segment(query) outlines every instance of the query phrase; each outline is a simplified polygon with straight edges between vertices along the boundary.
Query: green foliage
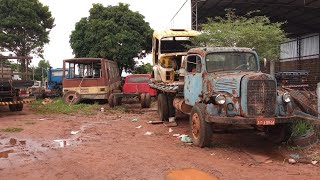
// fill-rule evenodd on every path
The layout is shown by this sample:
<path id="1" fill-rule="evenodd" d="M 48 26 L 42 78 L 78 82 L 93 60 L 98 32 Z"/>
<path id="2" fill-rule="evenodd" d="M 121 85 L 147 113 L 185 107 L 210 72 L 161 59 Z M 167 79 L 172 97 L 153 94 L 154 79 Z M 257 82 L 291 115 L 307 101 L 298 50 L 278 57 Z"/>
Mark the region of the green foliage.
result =
<path id="1" fill-rule="evenodd" d="M 37 67 L 35 67 L 34 72 L 34 79 L 37 80 L 42 81 L 42 80 L 47 78 L 47 72 L 50 67 L 50 65 L 49 61 L 45 60 L 40 60 Z M 43 74 L 43 79 L 42 77 Z"/>
<path id="2" fill-rule="evenodd" d="M 46 105 L 44 105 L 42 104 L 42 100 L 37 100 L 32 102 L 31 107 L 32 105 L 32 111 L 36 112 L 34 113 L 45 114 L 56 114 L 54 113 L 61 114 L 70 114 L 79 113 L 85 115 L 91 115 L 93 114 L 93 110 L 97 110 L 99 108 L 98 104 L 78 104 L 69 106 L 68 104 L 65 104 L 61 98 L 57 98 L 59 99 L 55 99 L 53 102 Z"/>
<path id="3" fill-rule="evenodd" d="M 144 64 L 140 66 L 136 67 L 136 68 L 133 72 L 133 74 L 148 74 L 152 72 L 152 65 L 149 63 L 145 64 Z"/>
<path id="4" fill-rule="evenodd" d="M 0 0 L 0 49 L 7 51 L 13 52 L 16 56 L 27 56 L 33 53 L 40 56 L 42 55 L 44 43 L 45 44 L 49 42 L 49 38 L 48 36 L 50 31 L 54 26 L 54 19 L 51 14 L 48 7 L 43 5 L 37 0 Z M 25 60 L 21 60 L 21 67 L 24 72 L 27 64 Z"/>
<path id="5" fill-rule="evenodd" d="M 296 137 L 305 135 L 308 132 L 313 130 L 313 126 L 309 123 L 305 121 L 301 120 L 296 122 L 292 125 L 292 132 L 293 134 L 291 135 Z"/>
<path id="6" fill-rule="evenodd" d="M 21 128 L 11 127 L 7 128 L 1 130 L 4 132 L 12 132 L 10 133 L 16 132 L 20 132 L 24 129 Z"/>
<path id="7" fill-rule="evenodd" d="M 281 28 L 284 23 L 274 23 L 270 22 L 269 18 L 265 16 L 251 16 L 254 12 L 249 13 L 245 16 L 240 16 L 236 15 L 234 9 L 227 9 L 226 12 L 225 18 L 217 17 L 213 20 L 209 18 L 208 23 L 202 24 L 202 29 L 203 33 L 194 39 L 194 43 L 199 46 L 231 46 L 244 47 L 255 48 L 260 57 L 274 60 L 278 58 L 280 54 L 280 44 L 286 40 L 285 33 Z"/>
<path id="8" fill-rule="evenodd" d="M 138 57 L 142 52 L 150 52 L 151 48 L 151 44 L 152 30 L 149 25 L 144 19 L 144 16 L 137 12 L 134 12 L 129 9 L 129 5 L 120 3 L 118 5 L 105 7 L 100 4 L 94 4 L 90 11 L 89 17 L 82 18 L 78 23 L 77 21 L 75 28 L 70 37 L 70 44 L 76 57 L 100 57 L 110 59 L 119 63 L 120 73 L 123 69 L 127 71 L 133 70 L 135 63 L 133 59 L 134 57 Z"/>

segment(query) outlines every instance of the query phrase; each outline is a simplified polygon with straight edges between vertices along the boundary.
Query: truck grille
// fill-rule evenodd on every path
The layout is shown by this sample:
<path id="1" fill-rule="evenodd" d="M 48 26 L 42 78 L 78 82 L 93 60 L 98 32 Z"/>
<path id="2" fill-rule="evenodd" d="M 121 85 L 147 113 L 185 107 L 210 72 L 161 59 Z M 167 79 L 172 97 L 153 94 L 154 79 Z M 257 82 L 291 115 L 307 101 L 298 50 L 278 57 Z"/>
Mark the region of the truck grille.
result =
<path id="1" fill-rule="evenodd" d="M 248 116 L 259 116 L 270 117 L 275 115 L 276 97 L 276 86 L 275 81 L 271 80 L 249 80 L 247 86 L 247 104 Z"/>

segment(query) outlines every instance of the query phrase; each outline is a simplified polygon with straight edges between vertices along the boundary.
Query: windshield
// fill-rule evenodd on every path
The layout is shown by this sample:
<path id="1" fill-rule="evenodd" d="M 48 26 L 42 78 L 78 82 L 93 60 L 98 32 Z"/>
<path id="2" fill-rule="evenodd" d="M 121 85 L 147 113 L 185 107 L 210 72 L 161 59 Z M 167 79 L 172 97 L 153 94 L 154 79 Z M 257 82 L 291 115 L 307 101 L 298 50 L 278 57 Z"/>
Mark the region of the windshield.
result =
<path id="1" fill-rule="evenodd" d="M 163 38 L 161 41 L 160 53 L 169 53 L 182 52 L 186 52 L 188 50 L 188 46 L 192 45 L 191 44 L 190 37 L 170 37 L 166 38 Z"/>
<path id="2" fill-rule="evenodd" d="M 258 68 L 256 56 L 252 53 L 244 52 L 222 52 L 218 53 L 212 53 L 207 55 L 206 58 L 206 64 L 207 70 L 210 74 L 210 72 L 223 71 L 237 70 L 244 71 L 258 71 Z"/>

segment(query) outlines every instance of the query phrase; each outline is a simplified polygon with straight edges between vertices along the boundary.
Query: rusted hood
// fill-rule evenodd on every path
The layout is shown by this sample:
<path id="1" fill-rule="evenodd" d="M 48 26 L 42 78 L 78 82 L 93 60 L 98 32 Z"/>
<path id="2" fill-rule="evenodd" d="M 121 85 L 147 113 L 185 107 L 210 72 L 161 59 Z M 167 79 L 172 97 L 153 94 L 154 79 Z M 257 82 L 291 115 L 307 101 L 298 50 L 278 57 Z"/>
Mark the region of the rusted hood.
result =
<path id="1" fill-rule="evenodd" d="M 235 97 L 240 97 L 241 82 L 243 78 L 250 80 L 264 80 L 271 79 L 273 78 L 269 75 L 263 73 L 251 72 L 240 72 L 235 73 L 224 73 L 212 74 L 208 74 L 206 79 L 207 93 L 218 92 L 225 92 L 231 94 Z"/>

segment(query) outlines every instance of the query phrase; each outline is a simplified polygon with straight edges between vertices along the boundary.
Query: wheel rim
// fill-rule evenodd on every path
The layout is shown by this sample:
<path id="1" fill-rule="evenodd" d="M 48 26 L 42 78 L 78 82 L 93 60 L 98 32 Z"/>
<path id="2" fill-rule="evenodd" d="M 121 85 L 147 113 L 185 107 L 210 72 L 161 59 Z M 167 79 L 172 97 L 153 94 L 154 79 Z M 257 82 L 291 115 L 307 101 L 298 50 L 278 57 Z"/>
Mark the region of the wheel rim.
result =
<path id="1" fill-rule="evenodd" d="M 198 139 L 200 130 L 200 122 L 199 115 L 196 113 L 195 112 L 192 116 L 192 133 L 194 137 Z"/>
<path id="2" fill-rule="evenodd" d="M 74 101 L 74 96 L 73 95 L 69 95 L 67 98 L 67 101 L 70 102 Z"/>

